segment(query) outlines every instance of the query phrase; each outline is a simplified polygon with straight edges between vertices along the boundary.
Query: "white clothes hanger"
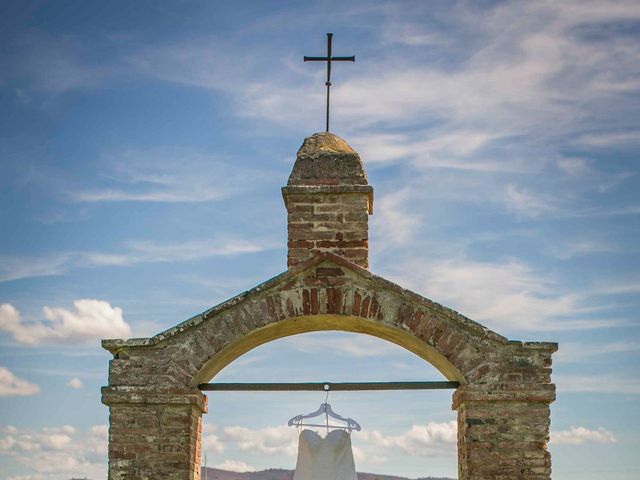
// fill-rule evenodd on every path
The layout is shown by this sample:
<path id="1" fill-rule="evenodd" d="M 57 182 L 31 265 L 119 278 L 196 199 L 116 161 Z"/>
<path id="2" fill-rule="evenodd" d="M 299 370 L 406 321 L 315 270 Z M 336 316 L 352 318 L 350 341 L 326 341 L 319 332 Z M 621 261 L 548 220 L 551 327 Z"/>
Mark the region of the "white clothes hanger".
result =
<path id="1" fill-rule="evenodd" d="M 326 403 L 322 403 L 319 408 L 319 409 L 311 413 L 298 415 L 292 418 L 288 422 L 289 426 L 301 427 L 305 426 L 331 428 L 335 428 L 347 430 L 350 432 L 353 430 L 360 431 L 361 427 L 356 421 L 351 418 L 343 417 L 333 411 L 330 404 Z M 324 414 L 327 418 L 326 424 L 317 424 L 304 422 L 304 419 L 315 417 Z M 345 422 L 347 425 L 331 425 L 327 422 L 329 417 Z"/>
<path id="2" fill-rule="evenodd" d="M 327 402 L 329 391 L 329 386 L 328 384 L 324 387 L 327 393 L 327 394 L 324 404 L 323 402 L 317 410 L 308 414 L 302 414 L 295 416 L 288 421 L 288 426 L 293 426 L 300 427 L 307 426 L 314 427 L 333 428 L 347 430 L 348 432 L 361 430 L 360 424 L 351 418 L 341 416 L 333 411 L 330 404 Z M 323 414 L 325 415 L 325 424 L 317 424 L 304 422 L 305 419 L 316 417 Z M 329 417 L 346 423 L 346 425 L 329 425 Z"/>

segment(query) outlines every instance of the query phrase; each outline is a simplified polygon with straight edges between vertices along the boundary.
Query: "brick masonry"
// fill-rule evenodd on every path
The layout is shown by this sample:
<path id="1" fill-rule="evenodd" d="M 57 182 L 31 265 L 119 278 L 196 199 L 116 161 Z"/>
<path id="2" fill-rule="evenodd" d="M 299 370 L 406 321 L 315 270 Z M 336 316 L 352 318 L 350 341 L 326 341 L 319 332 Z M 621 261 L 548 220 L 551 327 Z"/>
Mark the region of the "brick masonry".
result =
<path id="1" fill-rule="evenodd" d="M 321 133 L 307 138 L 298 152 L 295 164 L 287 185 L 282 190 L 288 215 L 288 267 L 294 266 L 306 260 L 318 252 L 331 252 L 348 259 L 354 263 L 365 268 L 369 267 L 368 246 L 368 217 L 373 208 L 373 189 L 369 185 L 363 165 L 358 154 L 343 140 L 329 133 Z"/>
<path id="2" fill-rule="evenodd" d="M 459 480 L 550 480 L 552 463 L 547 448 L 551 403 L 555 398 L 555 387 L 551 382 L 551 356 L 558 346 L 554 343 L 511 341 L 456 312 L 368 272 L 367 244 L 351 247 L 334 242 L 366 242 L 366 215 L 371 207 L 370 192 L 352 190 L 371 187 L 360 182 L 341 186 L 339 178 L 331 185 L 290 185 L 284 194 L 290 221 L 289 241 L 313 243 L 290 245 L 288 271 L 222 304 L 153 337 L 128 340 L 104 340 L 102 345 L 114 355 L 109 367 L 109 385 L 103 388 L 103 402 L 110 407 L 109 480 L 149 479 L 194 480 L 200 479 L 201 419 L 207 408 L 206 398 L 197 388 L 198 383 L 207 381 L 236 358 L 259 345 L 288 335 L 321 330 L 340 330 L 371 334 L 393 342 L 428 360 L 449 379 L 462 383 L 453 396 L 453 408 L 458 411 Z M 336 239 L 334 235 L 364 231 L 365 239 Z M 291 225 L 310 225 L 292 230 L 310 238 L 292 238 Z M 321 232 L 329 232 L 335 238 L 322 238 Z M 350 249 L 366 251 L 350 255 Z M 301 186 L 313 191 L 296 191 Z"/>

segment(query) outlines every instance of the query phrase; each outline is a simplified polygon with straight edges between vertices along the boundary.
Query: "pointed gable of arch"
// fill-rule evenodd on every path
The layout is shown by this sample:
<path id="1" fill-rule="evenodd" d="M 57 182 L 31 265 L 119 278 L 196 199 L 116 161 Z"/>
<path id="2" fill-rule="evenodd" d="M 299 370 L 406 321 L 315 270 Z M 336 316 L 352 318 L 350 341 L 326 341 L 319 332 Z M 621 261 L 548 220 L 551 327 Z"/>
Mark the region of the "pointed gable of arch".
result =
<path id="1" fill-rule="evenodd" d="M 554 348 L 554 344 L 511 342 L 504 337 L 452 310 L 397 285 L 331 253 L 319 253 L 309 260 L 264 283 L 151 338 L 127 340 L 104 340 L 103 346 L 119 357 L 112 362 L 112 386 L 122 381 L 116 372 L 121 370 L 126 377 L 127 368 L 120 368 L 146 352 L 157 352 L 150 355 L 154 359 L 161 352 L 166 361 L 154 363 L 145 376 L 138 372 L 138 383 L 146 385 L 165 384 L 169 386 L 190 388 L 207 381 L 237 357 L 258 346 L 282 337 L 315 331 L 334 330 L 369 334 L 398 344 L 434 365 L 447 379 L 465 384 L 483 382 L 504 382 L 511 373 L 504 369 L 499 373 L 495 371 L 495 364 L 524 355 L 531 359 L 531 368 L 542 367 L 545 359 Z M 179 370 L 183 375 L 166 377 Z M 131 384 L 130 380 L 122 378 L 123 384 Z"/>

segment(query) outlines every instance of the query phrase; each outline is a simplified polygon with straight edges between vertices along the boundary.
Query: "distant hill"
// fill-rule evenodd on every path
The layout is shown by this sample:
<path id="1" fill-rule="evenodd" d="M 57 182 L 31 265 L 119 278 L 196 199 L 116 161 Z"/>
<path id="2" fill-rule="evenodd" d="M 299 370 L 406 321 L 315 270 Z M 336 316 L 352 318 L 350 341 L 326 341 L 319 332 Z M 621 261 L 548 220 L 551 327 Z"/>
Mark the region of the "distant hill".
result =
<path id="1" fill-rule="evenodd" d="M 206 468 L 206 480 L 292 480 L 294 471 L 283 469 L 270 469 L 253 472 L 235 472 L 213 468 Z M 358 472 L 358 480 L 411 480 L 405 477 L 368 473 L 362 473 Z M 448 477 L 422 477 L 414 480 L 456 480 Z M 204 480 L 205 476 L 204 468 L 203 467 L 202 479 Z"/>

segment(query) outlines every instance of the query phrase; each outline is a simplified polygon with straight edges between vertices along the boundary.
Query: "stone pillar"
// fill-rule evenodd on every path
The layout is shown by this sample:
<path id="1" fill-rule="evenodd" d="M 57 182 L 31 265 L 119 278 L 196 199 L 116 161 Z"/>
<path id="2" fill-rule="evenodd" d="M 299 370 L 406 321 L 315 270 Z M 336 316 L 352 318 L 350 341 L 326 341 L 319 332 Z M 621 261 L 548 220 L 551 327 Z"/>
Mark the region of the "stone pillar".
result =
<path id="1" fill-rule="evenodd" d="M 305 261 L 318 252 L 331 252 L 365 268 L 369 268 L 368 247 L 368 215 L 372 213 L 373 188 L 368 184 L 366 174 L 358 154 L 342 139 L 330 133 L 320 133 L 307 138 L 298 152 L 296 161 L 287 185 L 282 190 L 288 214 L 288 268 Z"/>
<path id="2" fill-rule="evenodd" d="M 109 480 L 200 480 L 202 416 L 207 410 L 207 398 L 199 391 L 185 392 L 164 388 L 110 386 L 102 389 L 102 401 L 110 408 L 109 451 Z"/>
<path id="3" fill-rule="evenodd" d="M 468 385 L 459 388 L 454 395 L 453 408 L 458 411 L 458 480 L 551 480 L 551 458 L 547 446 L 550 424 L 550 404 L 555 398 L 555 387 L 551 384 L 537 386 L 536 390 L 518 390 L 518 386 L 478 386 Z"/>

